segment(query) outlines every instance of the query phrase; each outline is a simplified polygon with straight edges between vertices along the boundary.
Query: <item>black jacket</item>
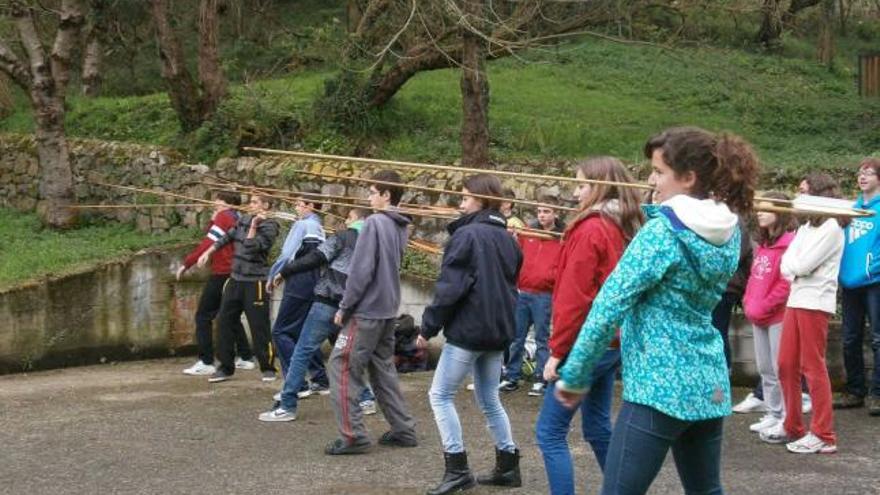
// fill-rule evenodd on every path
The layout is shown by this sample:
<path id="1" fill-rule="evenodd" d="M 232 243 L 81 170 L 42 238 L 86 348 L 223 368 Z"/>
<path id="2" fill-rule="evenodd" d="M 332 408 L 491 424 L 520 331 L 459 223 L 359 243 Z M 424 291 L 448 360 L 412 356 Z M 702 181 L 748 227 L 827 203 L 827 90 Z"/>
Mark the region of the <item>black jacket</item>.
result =
<path id="1" fill-rule="evenodd" d="M 280 272 L 285 280 L 284 294 L 290 296 L 305 300 L 313 300 L 315 287 L 319 279 L 320 273 L 320 264 L 315 264 L 312 266 L 301 265 L 298 269 L 293 269 L 285 272 L 285 268 L 294 264 L 299 260 L 306 258 L 311 258 L 318 250 L 322 243 L 319 239 L 310 238 L 306 238 L 292 259 L 287 262 Z"/>
<path id="2" fill-rule="evenodd" d="M 258 224 L 255 237 L 248 240 L 247 236 L 252 218 L 252 215 L 242 215 L 235 226 L 222 237 L 215 242 L 214 247 L 218 250 L 230 242 L 234 242 L 234 251 L 231 276 L 234 280 L 243 281 L 265 281 L 269 271 L 268 258 L 269 252 L 279 233 L 280 227 L 277 221 L 271 218 L 263 220 Z"/>
<path id="3" fill-rule="evenodd" d="M 421 334 L 428 339 L 436 335 L 443 328 L 447 341 L 457 346 L 471 350 L 505 350 L 515 336 L 514 314 L 517 297 L 516 281 L 522 262 L 522 254 L 515 240 L 507 231 L 505 218 L 497 210 L 481 210 L 458 219 L 447 226 L 451 236 L 445 248 L 440 274 L 432 303 L 423 314 Z"/>

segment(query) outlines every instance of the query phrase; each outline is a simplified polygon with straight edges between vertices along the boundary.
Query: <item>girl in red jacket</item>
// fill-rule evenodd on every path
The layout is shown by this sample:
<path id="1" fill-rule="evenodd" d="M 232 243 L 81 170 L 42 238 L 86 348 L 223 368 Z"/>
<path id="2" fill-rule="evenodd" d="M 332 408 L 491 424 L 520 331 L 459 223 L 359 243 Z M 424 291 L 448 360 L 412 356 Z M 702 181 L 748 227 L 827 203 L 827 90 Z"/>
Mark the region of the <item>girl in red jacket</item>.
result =
<path id="1" fill-rule="evenodd" d="M 575 194 L 580 203 L 579 212 L 565 232 L 552 301 L 552 332 L 549 343 L 551 355 L 544 367 L 544 378 L 550 382 L 536 426 L 536 437 L 544 458 L 551 494 L 574 494 L 574 475 L 567 439 L 571 422 L 577 410 L 581 410 L 583 437 L 590 444 L 601 467 L 604 463 L 611 435 L 610 414 L 614 380 L 620 359 L 619 346 L 613 342 L 595 369 L 589 393 L 578 408 L 568 409 L 555 399 L 553 381 L 558 380 L 557 369 L 565 359 L 575 341 L 594 300 L 602 284 L 615 267 L 627 244 L 644 221 L 640 206 L 641 198 L 636 189 L 583 183 L 576 189 Z M 623 182 L 635 182 L 617 158 L 601 157 L 587 160 L 578 165 L 576 178 Z"/>
<path id="2" fill-rule="evenodd" d="M 763 418 L 750 426 L 750 430 L 757 433 L 780 424 L 784 418 L 782 392 L 778 379 L 778 367 L 777 360 L 786 303 L 790 290 L 790 284 L 780 273 L 781 259 L 794 237 L 794 231 L 797 226 L 792 215 L 787 213 L 757 212 L 758 227 L 758 246 L 754 255 L 750 274 L 743 299 L 743 304 L 746 316 L 753 326 L 753 337 L 756 364 L 761 378 L 764 402 L 767 411 Z M 791 199 L 782 193 L 770 192 L 764 196 L 774 199 Z"/>

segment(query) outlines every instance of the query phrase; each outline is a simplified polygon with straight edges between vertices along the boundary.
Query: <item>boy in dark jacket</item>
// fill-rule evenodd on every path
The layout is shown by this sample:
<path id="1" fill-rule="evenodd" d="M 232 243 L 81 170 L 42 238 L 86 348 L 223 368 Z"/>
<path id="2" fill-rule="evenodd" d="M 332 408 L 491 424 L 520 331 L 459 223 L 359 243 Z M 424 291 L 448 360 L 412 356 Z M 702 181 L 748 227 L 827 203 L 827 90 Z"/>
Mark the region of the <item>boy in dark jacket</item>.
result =
<path id="1" fill-rule="evenodd" d="M 559 258 L 562 247 L 560 236 L 546 239 L 520 235 L 518 241 L 523 254 L 523 265 L 517 282 L 518 294 L 515 313 L 516 323 L 516 337 L 509 349 L 509 354 L 505 370 L 505 377 L 498 388 L 505 393 L 518 390 L 522 371 L 525 343 L 529 329 L 533 326 L 536 345 L 536 364 L 533 376 L 534 382 L 529 392 L 529 396 L 542 396 L 545 386 L 543 375 L 543 369 L 549 355 L 548 342 L 550 333 L 551 301 Z M 564 232 L 564 224 L 558 219 L 555 209 L 540 206 L 537 210 L 537 218 L 529 227 L 557 233 Z M 544 203 L 552 203 L 558 201 L 557 197 L 546 196 L 539 199 Z"/>
<path id="2" fill-rule="evenodd" d="M 213 342 L 213 322 L 219 311 L 224 286 L 229 277 L 232 262 L 233 248 L 230 244 L 215 253 L 211 260 L 211 274 L 202 291 L 195 317 L 196 337 L 199 359 L 194 365 L 184 370 L 182 373 L 193 376 L 210 375 L 215 372 Z M 206 251 L 221 237 L 234 227 L 238 220 L 238 212 L 230 207 L 241 205 L 241 200 L 238 193 L 222 191 L 216 195 L 214 210 L 211 220 L 206 229 L 206 235 L 198 246 L 186 256 L 176 275 L 176 279 L 180 280 L 185 272 L 197 263 L 199 257 Z M 240 322 L 234 330 L 235 344 L 240 357 L 236 362 L 236 366 L 253 366 L 253 354 L 243 327 Z"/>
<path id="3" fill-rule="evenodd" d="M 369 370 L 370 382 L 382 411 L 392 429 L 381 436 L 380 443 L 385 445 L 411 447 L 417 444 L 413 419 L 403 398 L 393 360 L 394 352 L 394 324 L 400 301 L 400 262 L 407 243 L 409 219 L 397 210 L 403 191 L 400 177 L 395 171 L 379 171 L 373 178 L 369 194 L 370 207 L 377 212 L 367 218 L 359 235 L 352 258 L 343 296 L 333 322 L 342 328 L 329 360 L 332 403 L 341 437 L 326 446 L 325 453 L 329 455 L 366 453 L 371 447 L 359 405 L 359 397 L 365 386 L 364 371 Z"/>
<path id="4" fill-rule="evenodd" d="M 222 382 L 231 378 L 235 370 L 234 363 L 233 332 L 242 312 L 246 314 L 253 339 L 254 351 L 259 362 L 263 381 L 274 381 L 275 369 L 270 356 L 271 352 L 269 306 L 265 287 L 268 270 L 268 254 L 280 230 L 279 224 L 273 219 L 267 217 L 271 204 L 268 198 L 252 195 L 249 202 L 249 213 L 241 216 L 235 227 L 217 240 L 199 259 L 198 266 L 204 266 L 215 252 L 230 243 L 235 243 L 231 277 L 224 288 L 220 311 L 220 325 L 218 357 L 220 368 L 209 378 L 209 382 Z"/>

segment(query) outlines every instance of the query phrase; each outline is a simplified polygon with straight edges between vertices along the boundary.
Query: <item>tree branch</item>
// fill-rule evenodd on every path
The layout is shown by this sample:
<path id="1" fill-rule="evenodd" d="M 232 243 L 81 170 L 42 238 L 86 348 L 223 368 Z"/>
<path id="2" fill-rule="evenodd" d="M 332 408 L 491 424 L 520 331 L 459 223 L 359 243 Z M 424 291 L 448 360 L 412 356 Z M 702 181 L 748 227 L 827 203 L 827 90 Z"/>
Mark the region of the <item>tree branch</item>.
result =
<path id="1" fill-rule="evenodd" d="M 71 54 L 75 45 L 81 29 L 85 22 L 85 18 L 83 14 L 81 0 L 63 0 L 61 5 L 60 22 L 51 55 L 51 70 L 55 83 L 56 94 L 60 97 L 64 95 L 69 78 L 71 63 Z"/>
<path id="2" fill-rule="evenodd" d="M 31 84 L 31 77 L 26 67 L 6 44 L 0 41 L 0 69 L 12 79 L 17 84 L 23 89 L 27 91 Z"/>

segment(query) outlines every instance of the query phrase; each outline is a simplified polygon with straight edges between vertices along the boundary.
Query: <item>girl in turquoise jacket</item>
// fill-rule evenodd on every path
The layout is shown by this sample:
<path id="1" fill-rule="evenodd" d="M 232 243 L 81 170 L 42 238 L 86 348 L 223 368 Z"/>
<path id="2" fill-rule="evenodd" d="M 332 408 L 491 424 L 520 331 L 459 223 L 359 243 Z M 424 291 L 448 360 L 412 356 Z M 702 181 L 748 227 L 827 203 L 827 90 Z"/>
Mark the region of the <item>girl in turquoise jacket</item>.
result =
<path id="1" fill-rule="evenodd" d="M 556 394 L 560 402 L 573 408 L 586 392 L 593 368 L 620 327 L 624 402 L 613 431 L 606 464 L 602 495 L 646 493 L 671 448 L 676 465 L 686 493 L 721 493 L 720 462 L 723 417 L 730 413 L 730 386 L 722 339 L 712 325 L 711 314 L 738 265 L 741 235 L 736 216 L 751 209 L 759 163 L 750 146 L 738 137 L 724 134 L 718 135 L 696 128 L 672 128 L 650 139 L 644 149 L 653 166 L 650 181 L 658 204 L 646 208 L 647 224 L 639 231 L 599 293 L 561 372 Z"/>

